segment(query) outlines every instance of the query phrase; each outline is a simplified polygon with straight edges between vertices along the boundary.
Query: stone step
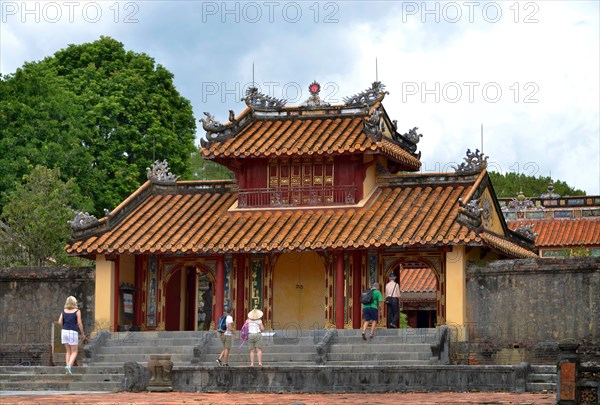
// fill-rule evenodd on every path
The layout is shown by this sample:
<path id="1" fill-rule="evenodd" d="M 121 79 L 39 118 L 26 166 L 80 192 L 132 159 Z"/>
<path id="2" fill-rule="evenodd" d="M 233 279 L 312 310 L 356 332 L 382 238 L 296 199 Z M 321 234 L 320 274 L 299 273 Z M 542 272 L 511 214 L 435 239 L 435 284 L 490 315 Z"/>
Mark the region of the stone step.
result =
<path id="1" fill-rule="evenodd" d="M 366 355 L 363 353 L 345 353 L 341 354 L 337 353 L 329 353 L 328 357 L 329 361 L 349 361 L 372 360 L 378 361 L 389 360 L 401 363 L 406 360 L 416 360 L 428 362 L 432 354 L 415 352 L 416 353 L 371 353 L 370 355 Z"/>
<path id="2" fill-rule="evenodd" d="M 556 391 L 556 384 L 552 383 L 532 383 L 526 382 L 527 392 L 539 392 Z"/>
<path id="3" fill-rule="evenodd" d="M 381 343 L 377 343 L 372 341 L 368 341 L 363 343 L 357 343 L 345 345 L 332 345 L 329 353 L 391 353 L 404 352 L 408 353 L 421 352 L 431 354 L 431 349 L 429 345 L 417 344 L 392 345 Z"/>
<path id="4" fill-rule="evenodd" d="M 38 375 L 43 375 L 47 374 L 52 375 L 64 374 L 64 366 L 0 366 L 0 380 L 5 375 L 13 374 Z M 122 362 L 115 366 L 106 366 L 108 365 L 96 366 L 74 367 L 71 369 L 78 374 L 123 374 L 123 364 Z"/>
<path id="5" fill-rule="evenodd" d="M 110 381 L 112 382 L 96 381 L 87 382 L 67 381 L 54 381 L 48 380 L 46 381 L 9 382 L 0 381 L 0 391 L 109 391 L 116 391 L 120 389 L 120 381 L 118 382 Z"/>
<path id="6" fill-rule="evenodd" d="M 123 374 L 104 374 L 78 373 L 78 370 L 73 369 L 73 374 L 57 373 L 59 374 L 47 374 L 43 375 L 39 374 L 13 374 L 3 375 L 0 379 L 0 381 L 7 382 L 45 381 L 50 380 L 54 382 L 91 382 L 95 381 L 108 382 L 120 382 L 123 378 Z"/>

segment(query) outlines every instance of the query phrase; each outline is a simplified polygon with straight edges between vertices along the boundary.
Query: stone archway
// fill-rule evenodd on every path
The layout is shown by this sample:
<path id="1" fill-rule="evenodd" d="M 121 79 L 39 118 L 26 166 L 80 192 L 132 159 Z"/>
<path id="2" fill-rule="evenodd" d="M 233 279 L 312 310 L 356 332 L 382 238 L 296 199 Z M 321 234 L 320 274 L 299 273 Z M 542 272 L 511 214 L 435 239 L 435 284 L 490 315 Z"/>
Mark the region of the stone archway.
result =
<path id="1" fill-rule="evenodd" d="M 273 270 L 273 329 L 302 329 L 307 330 L 323 328 L 326 321 L 325 317 L 326 275 L 325 266 L 320 256 L 314 252 L 294 252 L 281 254 L 278 259 Z"/>

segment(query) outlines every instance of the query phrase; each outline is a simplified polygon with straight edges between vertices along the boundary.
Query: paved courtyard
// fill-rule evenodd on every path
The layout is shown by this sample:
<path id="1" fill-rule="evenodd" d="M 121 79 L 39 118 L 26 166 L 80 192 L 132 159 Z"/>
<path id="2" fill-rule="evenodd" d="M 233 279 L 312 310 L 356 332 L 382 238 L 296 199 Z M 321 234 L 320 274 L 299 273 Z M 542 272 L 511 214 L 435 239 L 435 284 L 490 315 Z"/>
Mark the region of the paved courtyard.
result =
<path id="1" fill-rule="evenodd" d="M 550 405 L 556 403 L 556 393 L 492 393 L 488 392 L 468 393 L 384 393 L 362 394 L 294 394 L 285 393 L 275 394 L 251 393 L 182 393 L 178 392 L 168 393 L 87 393 L 71 394 L 43 393 L 29 392 L 25 395 L 5 395 L 8 393 L 0 393 L 0 404 L 4 405 L 15 404 L 39 405 L 54 404 L 94 404 L 103 405 L 126 404 L 131 405 L 154 404 L 204 404 L 208 405 L 233 404 L 261 404 L 293 405 L 358 404 L 395 404 L 422 405 L 445 404 L 481 404 Z"/>

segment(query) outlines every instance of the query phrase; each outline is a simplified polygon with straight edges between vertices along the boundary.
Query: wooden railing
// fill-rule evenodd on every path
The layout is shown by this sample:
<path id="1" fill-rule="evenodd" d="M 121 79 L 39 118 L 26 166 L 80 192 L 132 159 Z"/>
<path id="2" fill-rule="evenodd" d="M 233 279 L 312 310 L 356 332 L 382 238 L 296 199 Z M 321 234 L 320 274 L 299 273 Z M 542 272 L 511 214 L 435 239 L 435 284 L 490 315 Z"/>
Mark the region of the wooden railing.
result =
<path id="1" fill-rule="evenodd" d="M 295 187 L 244 189 L 240 189 L 238 193 L 238 208 L 274 207 L 324 206 L 339 205 L 351 205 L 356 204 L 356 186 L 313 186 L 311 187 Z"/>

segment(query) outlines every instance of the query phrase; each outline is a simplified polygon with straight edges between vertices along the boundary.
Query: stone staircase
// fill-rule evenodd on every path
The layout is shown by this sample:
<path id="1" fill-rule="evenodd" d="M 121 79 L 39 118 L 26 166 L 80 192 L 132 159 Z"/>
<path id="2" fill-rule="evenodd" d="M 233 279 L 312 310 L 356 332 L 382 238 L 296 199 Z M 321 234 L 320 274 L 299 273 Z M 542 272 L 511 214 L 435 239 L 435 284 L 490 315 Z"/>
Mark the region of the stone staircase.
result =
<path id="1" fill-rule="evenodd" d="M 88 357 L 83 358 L 84 350 L 80 350 L 79 360 L 83 359 L 83 364 L 73 368 L 73 375 L 65 375 L 64 365 L 53 367 L 31 366 L 0 367 L 0 390 L 118 391 L 124 376 L 123 363 L 133 361 L 145 366 L 153 354 L 170 354 L 175 369 L 201 369 L 208 370 L 218 367 L 215 361 L 223 347 L 217 332 L 172 332 L 156 331 L 151 332 L 104 332 L 104 338 L 90 350 L 91 345 L 85 347 Z M 263 338 L 263 364 L 269 368 L 310 368 L 326 366 L 353 369 L 358 367 L 389 366 L 422 366 L 440 363 L 432 354 L 431 346 L 436 340 L 436 329 L 401 329 L 397 330 L 377 329 L 373 339 L 362 340 L 360 330 L 340 330 L 336 331 L 314 330 L 281 330 L 269 331 Z M 555 390 L 556 376 L 555 366 L 530 366 L 527 382 L 527 390 L 535 392 Z M 241 341 L 236 335 L 229 358 L 229 367 L 247 367 L 249 363 L 249 350 L 246 343 L 240 347 Z"/>
<path id="2" fill-rule="evenodd" d="M 526 384 L 528 392 L 541 392 L 556 391 L 557 377 L 556 365 L 530 365 L 530 371 L 528 375 Z"/>

